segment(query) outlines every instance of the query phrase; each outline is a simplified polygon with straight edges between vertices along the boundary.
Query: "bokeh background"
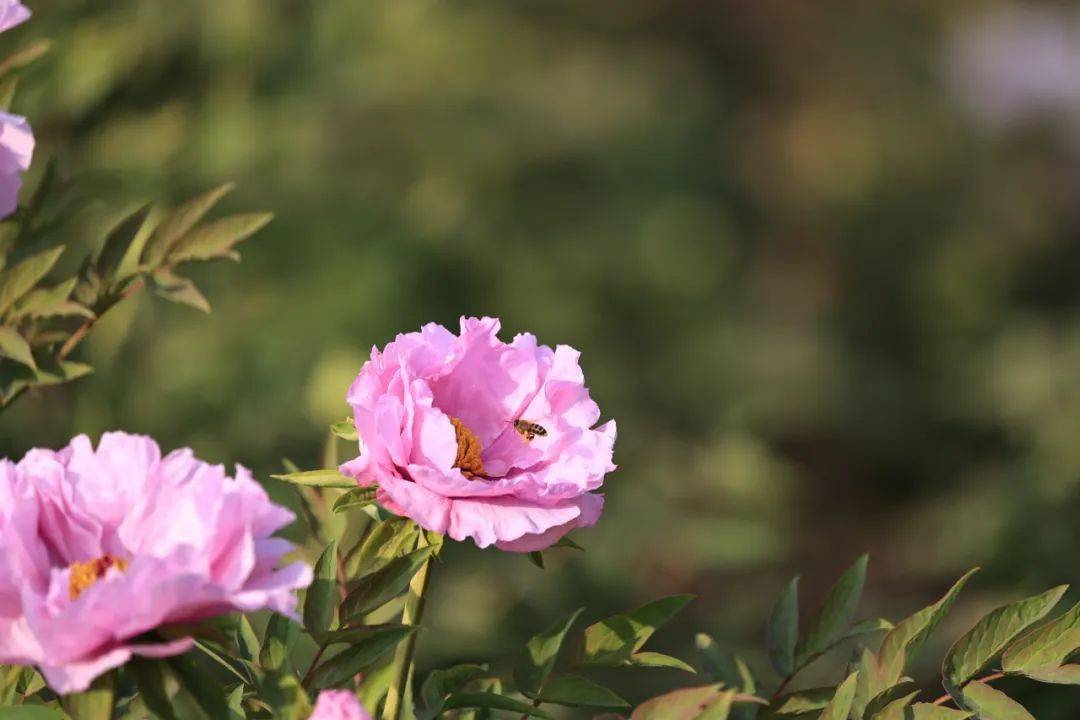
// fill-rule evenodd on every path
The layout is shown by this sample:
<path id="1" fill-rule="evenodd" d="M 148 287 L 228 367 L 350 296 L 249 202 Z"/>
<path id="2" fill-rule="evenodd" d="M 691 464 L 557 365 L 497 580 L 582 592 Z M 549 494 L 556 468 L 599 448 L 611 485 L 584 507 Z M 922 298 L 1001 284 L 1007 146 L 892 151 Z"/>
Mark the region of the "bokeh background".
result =
<path id="1" fill-rule="evenodd" d="M 621 430 L 603 523 L 576 538 L 588 552 L 555 551 L 542 572 L 522 558 L 455 546 L 435 579 L 432 625 L 422 642 L 421 666 L 499 656 L 570 608 L 586 604 L 590 620 L 664 594 L 693 591 L 699 600 L 654 645 L 689 659 L 698 629 L 745 655 L 768 683 L 761 628 L 787 577 L 801 572 L 807 610 L 862 550 L 873 554 L 864 615 L 903 616 L 934 599 L 968 566 L 985 568 L 927 654 L 921 677 L 932 688 L 933 659 L 980 614 L 1007 598 L 1080 579 L 1080 201 L 1080 15 L 1066 3 L 890 2 L 479 0 L 38 0 L 33 21 L 3 37 L 4 48 L 50 36 L 54 51 L 26 74 L 14 110 L 30 117 L 39 139 L 38 164 L 53 155 L 70 174 L 89 173 L 97 200 L 72 222 L 70 243 L 89 247 L 121 212 L 147 200 L 178 200 L 230 179 L 239 182 L 226 210 L 274 210 L 276 222 L 243 247 L 242 265 L 207 267 L 197 276 L 215 308 L 210 316 L 143 297 L 109 315 L 83 351 L 99 372 L 71 387 L 21 401 L 0 418 L 0 455 L 116 427 L 151 433 L 168 446 L 191 445 L 204 457 L 274 473 L 284 456 L 314 468 L 328 423 L 345 415 L 344 390 L 371 348 L 431 320 L 455 325 L 460 314 L 500 315 L 506 336 L 524 330 L 580 349 L 593 395 Z M 1040 719 L 1077 717 L 1074 694 L 1020 683 L 1012 688 Z M 642 671 L 618 687 L 634 701 L 688 680 L 675 671 Z"/>

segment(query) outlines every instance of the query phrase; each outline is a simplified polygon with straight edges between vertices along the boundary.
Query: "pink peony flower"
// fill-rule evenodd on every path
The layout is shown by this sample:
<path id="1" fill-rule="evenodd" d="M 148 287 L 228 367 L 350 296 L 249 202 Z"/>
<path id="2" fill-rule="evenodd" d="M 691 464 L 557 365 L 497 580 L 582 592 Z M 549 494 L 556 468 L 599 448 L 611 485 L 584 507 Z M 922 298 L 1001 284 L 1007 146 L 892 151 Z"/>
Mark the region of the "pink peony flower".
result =
<path id="1" fill-rule="evenodd" d="M 512 552 L 545 549 L 575 527 L 594 525 L 602 511 L 603 496 L 595 493 L 611 470 L 616 427 L 613 420 L 593 429 L 601 414 L 586 389 L 577 351 L 567 346 L 542 347 L 531 334 L 518 335 L 510 345 L 498 340 L 499 320 L 463 318 L 458 337 L 440 325 L 430 323 L 417 333 L 401 334 L 381 352 L 375 348 L 348 393 L 360 439 L 360 456 L 340 467 L 363 486 L 378 485 L 378 501 L 391 511 L 409 517 L 425 528 L 461 540 L 470 536 L 479 547 L 495 546 Z"/>
<path id="2" fill-rule="evenodd" d="M 235 610 L 252 611 L 265 608 L 295 616 L 295 589 L 309 585 L 312 571 L 301 562 L 275 569 L 292 545 L 270 535 L 293 520 L 291 512 L 273 504 L 245 468 L 237 467 L 235 481 L 227 476 L 223 466 L 202 463 L 186 448 L 163 456 L 152 438 L 121 433 L 104 434 L 95 452 L 87 436 L 78 436 L 61 452 L 35 448 L 17 463 L 0 461 L 0 664 L 37 664 L 51 687 L 61 694 L 84 690 L 94 678 L 136 656 L 159 657 L 183 653 L 193 645 L 190 637 L 163 643 L 138 637 L 164 624 L 196 621 Z"/>
<path id="3" fill-rule="evenodd" d="M 26 21 L 31 16 L 31 12 L 17 0 L 0 0 L 0 32 L 3 32 Z"/>
<path id="4" fill-rule="evenodd" d="M 324 690 L 319 695 L 313 712 L 309 720 L 371 720 L 370 716 L 353 693 L 345 690 Z"/>
<path id="5" fill-rule="evenodd" d="M 0 111 L 0 218 L 9 216 L 16 210 L 22 182 L 20 173 L 29 169 L 35 144 L 30 127 L 23 117 Z"/>
<path id="6" fill-rule="evenodd" d="M 0 111 L 0 218 L 6 217 L 14 212 L 17 206 L 21 182 L 20 172 L 25 171 L 29 168 L 34 148 L 34 139 L 27 121 L 23 117 Z M 30 16 L 30 11 L 17 0 L 0 0 L 0 32 L 5 31 L 27 20 Z"/>

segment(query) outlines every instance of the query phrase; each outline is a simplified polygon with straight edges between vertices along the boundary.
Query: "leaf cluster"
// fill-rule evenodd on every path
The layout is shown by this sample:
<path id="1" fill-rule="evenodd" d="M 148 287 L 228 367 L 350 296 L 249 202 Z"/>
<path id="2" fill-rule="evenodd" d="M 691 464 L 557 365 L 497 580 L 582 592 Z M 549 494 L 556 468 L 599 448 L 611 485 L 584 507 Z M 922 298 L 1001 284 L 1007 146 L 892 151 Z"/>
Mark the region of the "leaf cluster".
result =
<path id="1" fill-rule="evenodd" d="M 62 179 L 55 163 L 50 163 L 27 203 L 0 225 L 0 412 L 27 390 L 69 382 L 92 372 L 91 366 L 69 358 L 103 314 L 144 288 L 165 299 L 209 312 L 210 305 L 193 281 L 179 272 L 188 263 L 240 258 L 235 246 L 262 228 L 272 217 L 267 213 L 241 214 L 205 221 L 206 214 L 234 187 L 228 183 L 171 209 L 147 204 L 124 217 L 107 233 L 96 250 L 76 265 L 67 262 L 64 245 L 55 244 L 56 229 L 82 200 L 77 184 Z"/>
<path id="2" fill-rule="evenodd" d="M 1030 712 L 991 683 L 1010 675 L 1044 683 L 1080 684 L 1080 670 L 1070 660 L 1080 653 L 1080 604 L 1051 620 L 1045 620 L 1068 589 L 1064 586 L 1002 606 L 987 614 L 953 644 L 943 659 L 941 674 L 945 695 L 926 695 L 907 673 L 929 637 L 951 610 L 957 598 L 976 570 L 963 575 L 936 602 L 895 623 L 880 618 L 854 622 L 866 579 L 868 559 L 864 555 L 842 575 L 817 611 L 802 623 L 799 609 L 798 578 L 793 579 L 780 595 L 769 618 L 765 634 L 769 661 L 777 677 L 772 694 L 761 696 L 756 678 L 744 661 L 721 651 L 706 634 L 698 637 L 704 672 L 717 683 L 666 694 L 640 705 L 630 717 L 708 720 L 791 720 L 815 718 L 822 720 L 941 720 L 971 718 L 986 720 L 1032 720 Z M 791 689 L 800 671 L 842 645 L 852 645 L 853 657 L 841 671 L 836 686 Z"/>

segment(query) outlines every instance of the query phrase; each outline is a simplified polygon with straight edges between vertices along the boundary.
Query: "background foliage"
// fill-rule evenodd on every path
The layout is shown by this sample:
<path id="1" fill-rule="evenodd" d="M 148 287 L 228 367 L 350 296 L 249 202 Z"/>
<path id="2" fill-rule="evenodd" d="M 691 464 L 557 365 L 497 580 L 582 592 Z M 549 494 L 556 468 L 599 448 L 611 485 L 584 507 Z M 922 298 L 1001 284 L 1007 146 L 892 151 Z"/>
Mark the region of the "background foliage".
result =
<path id="1" fill-rule="evenodd" d="M 896 618 L 937 599 L 970 564 L 986 568 L 939 636 L 954 639 L 993 606 L 1076 578 L 1080 409 L 1075 376 L 1080 353 L 1075 118 L 1050 113 L 1024 125 L 988 126 L 966 110 L 952 78 L 952 39 L 985 11 L 980 3 L 578 2 L 207 0 L 64 0 L 34 5 L 35 21 L 4 36 L 5 43 L 49 35 L 54 51 L 28 71 L 13 109 L 32 118 L 39 145 L 36 169 L 59 147 L 64 168 L 89 177 L 97 197 L 68 229 L 71 263 L 91 250 L 115 220 L 149 200 L 181 201 L 229 179 L 239 182 L 222 213 L 272 209 L 278 218 L 245 247 L 243 267 L 218 264 L 192 272 L 215 308 L 213 316 L 141 297 L 106 318 L 79 354 L 99 372 L 0 417 L 0 453 L 17 456 L 30 446 L 115 427 L 152 433 L 166 445 L 192 444 L 203 457 L 248 463 L 265 478 L 287 457 L 314 467 L 326 424 L 344 415 L 343 390 L 372 345 L 429 320 L 453 323 L 459 314 L 498 314 L 509 333 L 526 330 L 581 349 L 593 394 L 621 429 L 604 523 L 577 538 L 589 552 L 558 551 L 543 573 L 525 561 L 453 546 L 435 584 L 420 667 L 506 655 L 534 632 L 583 604 L 596 616 L 664 595 L 691 591 L 699 596 L 653 645 L 684 657 L 698 628 L 764 664 L 763 624 L 771 601 L 797 567 L 809 608 L 859 550 L 875 556 L 865 601 L 873 614 Z M 1067 692 L 1010 688 L 1041 719 L 1074 716 Z M 686 680 L 656 669 L 617 689 L 634 702 Z"/>

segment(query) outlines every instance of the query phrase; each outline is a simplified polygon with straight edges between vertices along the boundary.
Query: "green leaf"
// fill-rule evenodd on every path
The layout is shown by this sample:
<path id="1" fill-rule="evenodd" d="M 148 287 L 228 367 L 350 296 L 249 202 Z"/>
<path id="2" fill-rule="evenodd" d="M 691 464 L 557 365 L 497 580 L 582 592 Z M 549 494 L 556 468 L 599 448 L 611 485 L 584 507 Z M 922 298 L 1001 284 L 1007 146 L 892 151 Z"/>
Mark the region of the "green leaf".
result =
<path id="1" fill-rule="evenodd" d="M 0 77 L 28 66 L 48 53 L 51 48 L 51 41 L 47 39 L 40 39 L 32 42 L 22 47 L 14 53 L 5 58 L 0 65 Z"/>
<path id="2" fill-rule="evenodd" d="M 125 664 L 125 671 L 135 682 L 144 704 L 156 715 L 164 720 L 181 720 L 182 716 L 175 707 L 173 699 L 177 692 L 179 686 L 174 674 L 165 661 L 149 660 L 137 657 Z"/>
<path id="3" fill-rule="evenodd" d="M 668 668 L 677 669 L 696 674 L 694 668 L 685 662 L 677 658 L 660 653 L 644 651 L 631 655 L 628 661 L 629 665 L 640 667 L 661 668 Z"/>
<path id="4" fill-rule="evenodd" d="M 766 642 L 770 661 L 780 677 L 787 677 L 795 671 L 795 651 L 798 638 L 798 588 L 799 578 L 795 577 L 789 583 L 773 608 L 767 627 Z"/>
<path id="5" fill-rule="evenodd" d="M 309 683 L 312 688 L 319 689 L 336 686 L 348 680 L 374 663 L 395 647 L 417 629 L 413 626 L 388 626 L 370 634 L 366 639 L 355 641 L 343 651 L 322 663 L 311 675 Z"/>
<path id="6" fill-rule="evenodd" d="M 823 710 L 819 720 L 847 720 L 852 707 L 857 679 L 857 674 L 853 673 L 837 688 L 834 695 Z"/>
<path id="7" fill-rule="evenodd" d="M 368 575 L 384 567 L 393 560 L 406 554 L 416 547 L 420 528 L 409 519 L 395 516 L 379 523 L 346 560 L 346 568 L 347 578 Z"/>
<path id="8" fill-rule="evenodd" d="M 376 711 L 388 691 L 390 685 L 397 676 L 398 667 L 394 661 L 395 655 L 388 654 L 365 671 L 364 676 L 357 692 L 362 704 L 373 716 L 377 716 Z"/>
<path id="9" fill-rule="evenodd" d="M 306 593 L 303 614 L 304 625 L 311 634 L 318 635 L 327 632 L 331 627 L 340 592 L 337 577 L 337 542 L 332 540 L 321 554 L 314 567 L 314 578 Z"/>
<path id="10" fill-rule="evenodd" d="M 725 691 L 715 700 L 703 708 L 697 720 L 726 720 L 730 717 L 735 695 L 734 691 Z"/>
<path id="11" fill-rule="evenodd" d="M 493 708 L 487 707 L 474 707 L 470 708 L 464 708 L 456 713 L 457 720 L 493 720 L 494 717 Z M 478 680 L 474 682 L 475 688 L 472 692 L 487 693 L 502 695 L 503 690 L 502 683 L 498 678 L 489 677 Z"/>
<path id="12" fill-rule="evenodd" d="M 166 269 L 159 269 L 150 276 L 149 287 L 154 294 L 170 302 L 185 305 L 206 313 L 211 313 L 211 307 L 209 302 L 191 279 L 177 275 Z"/>
<path id="13" fill-rule="evenodd" d="M 57 385 L 72 381 L 91 373 L 93 369 L 88 365 L 82 363 L 67 361 L 61 361 L 58 365 L 44 361 L 38 368 L 35 374 L 35 384 L 43 386 Z"/>
<path id="14" fill-rule="evenodd" d="M 879 707 L 872 703 L 867 708 L 863 716 L 869 720 L 905 720 L 908 713 L 909 707 L 912 701 L 919 693 L 917 689 L 900 697 L 882 703 Z"/>
<path id="15" fill-rule="evenodd" d="M 452 695 L 444 704 L 444 709 L 449 710 L 468 708 L 484 708 L 505 711 L 543 718 L 551 718 L 547 713 L 533 706 L 506 696 L 491 692 L 473 692 Z"/>
<path id="16" fill-rule="evenodd" d="M 359 441 L 359 436 L 353 419 L 350 417 L 341 421 L 330 424 L 330 431 L 337 437 L 349 441 Z"/>
<path id="17" fill-rule="evenodd" d="M 447 669 L 435 670 L 429 673 L 425 679 L 420 692 L 424 707 L 423 711 L 418 713 L 418 720 L 430 720 L 438 715 L 443 711 L 445 702 L 450 695 L 460 691 L 469 683 L 486 675 L 488 671 L 487 666 L 472 664 L 460 664 Z"/>
<path id="18" fill-rule="evenodd" d="M 926 640 L 951 608 L 957 597 L 970 578 L 979 570 L 977 568 L 970 571 L 957 580 L 947 593 L 938 601 L 900 622 L 884 637 L 877 655 L 877 662 L 885 685 L 895 684 L 903 674 L 905 667 L 917 654 Z M 875 692 L 881 689 L 876 687 Z"/>
<path id="19" fill-rule="evenodd" d="M 376 489 L 373 487 L 356 487 L 342 494 L 335 502 L 332 509 L 333 512 L 338 513 L 345 512 L 349 510 L 374 504 L 376 501 Z"/>
<path id="20" fill-rule="evenodd" d="M 227 619 L 228 625 L 228 634 L 233 645 L 239 652 L 240 657 L 249 662 L 255 662 L 261 651 L 260 643 L 246 615 L 240 614 Z"/>
<path id="21" fill-rule="evenodd" d="M 392 623 L 367 625 L 345 628 L 331 631 L 315 636 L 316 641 L 321 645 L 346 644 L 352 645 L 370 640 L 385 633 L 394 631 L 415 629 L 416 626 Z"/>
<path id="22" fill-rule="evenodd" d="M 318 487 L 344 489 L 351 489 L 357 487 L 356 480 L 342 474 L 336 469 L 331 468 L 290 473 L 270 476 L 276 479 L 293 484 L 310 487 Z"/>
<path id="23" fill-rule="evenodd" d="M 693 595 L 676 595 L 651 602 L 627 613 L 612 616 L 585 629 L 583 654 L 578 664 L 616 666 L 624 664 L 633 654 L 639 651 L 657 629 L 667 622 L 692 599 Z"/>
<path id="24" fill-rule="evenodd" d="M 259 698 L 269 704 L 273 711 L 273 720 L 308 720 L 312 710 L 309 697 L 293 673 L 268 673 L 265 678 L 260 688 Z"/>
<path id="25" fill-rule="evenodd" d="M 550 547 L 555 548 L 565 548 L 572 549 L 584 552 L 585 548 L 575 542 L 566 534 Z"/>
<path id="26" fill-rule="evenodd" d="M 880 692 L 867 703 L 864 709 L 860 711 L 856 705 L 856 717 L 872 718 L 889 707 L 894 707 L 890 712 L 899 713 L 896 717 L 903 719 L 903 708 L 910 704 L 919 691 L 918 685 L 910 680 L 905 680 Z M 897 701 L 907 698 L 903 705 L 896 707 Z M 856 687 L 856 697 L 858 694 L 858 681 Z"/>
<path id="27" fill-rule="evenodd" d="M 259 657 L 260 664 L 265 668 L 271 671 L 277 671 L 284 667 L 299 635 L 299 626 L 290 619 L 274 612 L 269 619 Z M 305 611 L 308 606 L 305 601 Z"/>
<path id="28" fill-rule="evenodd" d="M 942 672 L 946 687 L 956 698 L 957 689 L 977 674 L 998 656 L 1023 631 L 1046 616 L 1067 590 L 1067 586 L 1060 586 L 1042 594 L 1000 607 L 983 618 L 952 646 L 945 659 Z"/>
<path id="29" fill-rule="evenodd" d="M 90 318 L 96 317 L 90 309 L 68 299 L 77 282 L 77 278 L 73 278 L 50 288 L 38 288 L 27 293 L 17 304 L 13 314 L 14 318 L 32 318 L 36 319 L 52 317 L 79 316 Z"/>
<path id="30" fill-rule="evenodd" d="M 0 665 L 0 706 L 7 705 L 13 703 L 23 677 L 23 668 L 19 666 Z"/>
<path id="31" fill-rule="evenodd" d="M 584 677 L 567 674 L 559 674 L 549 677 L 542 691 L 534 697 L 544 702 L 573 707 L 586 707 L 604 709 L 624 709 L 630 707 L 628 703 L 610 690 Z"/>
<path id="32" fill-rule="evenodd" d="M 243 683 L 253 686 L 255 685 L 256 665 L 244 659 L 233 656 L 219 645 L 217 650 L 207 640 L 195 640 L 194 644 L 196 648 Z"/>
<path id="33" fill-rule="evenodd" d="M 1006 673 L 1019 674 L 1045 682 L 1064 684 L 1076 684 L 1080 676 L 1080 665 L 1065 665 L 1066 660 L 1080 648 L 1080 603 L 1061 616 L 1022 635 L 1002 655 L 1002 668 Z"/>
<path id="34" fill-rule="evenodd" d="M 153 230 L 154 224 L 151 218 L 152 205 L 148 204 L 141 207 L 124 218 L 109 232 L 96 258 L 95 269 L 99 276 L 107 280 L 121 280 L 134 274 L 137 269 L 137 263 L 132 264 L 131 255 L 136 258 L 141 255 L 142 249 Z M 121 274 L 120 268 L 123 261 L 125 274 Z"/>
<path id="35" fill-rule="evenodd" d="M 56 263 L 64 250 L 63 245 L 29 257 L 21 262 L 0 272 L 0 316 L 4 315 L 15 303 L 36 286 L 38 282 L 44 278 Z"/>
<path id="36" fill-rule="evenodd" d="M 887 681 L 875 653 L 866 648 L 862 648 L 855 665 L 857 672 L 857 679 L 853 705 L 852 715 L 856 718 L 864 717 L 866 709 L 872 699 L 896 684 L 896 681 Z"/>
<path id="37" fill-rule="evenodd" d="M 181 686 L 209 718 L 223 718 L 228 716 L 227 702 L 222 684 L 195 661 L 195 654 L 190 652 L 170 658 L 167 662 L 174 671 Z"/>
<path id="38" fill-rule="evenodd" d="M 647 701 L 638 706 L 631 715 L 631 720 L 722 720 L 727 717 L 734 703 L 751 703 L 764 704 L 760 699 L 738 694 L 731 690 L 725 689 L 721 683 L 673 691 Z"/>
<path id="39" fill-rule="evenodd" d="M 176 242 L 201 220 L 210 209 L 224 196 L 234 188 L 234 183 L 227 183 L 180 205 L 161 222 L 146 245 L 143 256 L 143 262 L 153 268 L 157 267 L 165 258 Z"/>
<path id="40" fill-rule="evenodd" d="M 0 707 L 0 720 L 64 720 L 64 717 L 57 710 L 42 706 L 21 705 L 23 706 L 4 707 Z"/>
<path id="41" fill-rule="evenodd" d="M 229 258 L 238 259 L 234 246 L 252 235 L 271 221 L 273 217 L 273 213 L 252 213 L 235 215 L 206 223 L 192 230 L 177 241 L 168 255 L 168 260 L 173 263 Z"/>
<path id="42" fill-rule="evenodd" d="M 843 636 L 845 630 L 850 623 L 860 601 L 866 577 L 868 555 L 863 555 L 844 573 L 829 594 L 816 615 L 811 618 L 797 648 L 795 666 L 800 667 L 814 657 L 824 652 Z"/>
<path id="43" fill-rule="evenodd" d="M 849 628 L 843 640 L 851 639 L 863 635 L 881 632 L 891 631 L 896 626 L 891 622 L 884 618 L 873 618 L 861 621 Z"/>
<path id="44" fill-rule="evenodd" d="M 400 595 L 406 590 L 411 579 L 428 560 L 432 553 L 432 547 L 423 547 L 392 561 L 379 570 L 358 580 L 341 604 L 340 613 L 342 623 L 351 622 L 363 615 L 384 605 Z"/>
<path id="45" fill-rule="evenodd" d="M 36 371 L 37 367 L 29 344 L 15 329 L 10 327 L 0 326 L 0 356 L 5 356 Z"/>
<path id="46" fill-rule="evenodd" d="M 904 720 L 965 720 L 972 717 L 972 713 L 962 710 L 944 707 L 927 703 L 915 703 L 906 709 Z"/>
<path id="47" fill-rule="evenodd" d="M 727 688 L 734 689 L 741 693 L 752 694 L 757 691 L 757 682 L 750 668 L 742 659 L 730 652 L 722 650 L 710 636 L 699 633 L 695 638 L 695 644 L 703 659 L 703 671 L 710 679 L 719 681 Z M 758 708 L 745 705 L 738 705 L 730 712 L 732 720 L 752 720 L 756 717 Z"/>
<path id="48" fill-rule="evenodd" d="M 114 676 L 111 672 L 96 678 L 86 691 L 66 696 L 62 699 L 62 705 L 73 720 L 111 720 L 114 703 Z"/>
<path id="49" fill-rule="evenodd" d="M 564 642 L 567 633 L 584 608 L 579 608 L 554 624 L 545 631 L 532 637 L 518 653 L 513 672 L 513 679 L 519 691 L 532 697 L 539 693 L 545 681 L 551 673 Z"/>
<path id="50" fill-rule="evenodd" d="M 774 713 L 778 715 L 802 715 L 822 710 L 830 703 L 837 689 L 833 687 L 821 687 L 801 690 L 786 694 L 776 701 Z"/>
<path id="51" fill-rule="evenodd" d="M 544 559 L 542 552 L 538 551 L 533 551 L 528 553 L 528 558 L 532 564 L 542 570 L 545 569 Z"/>
<path id="52" fill-rule="evenodd" d="M 982 682 L 974 681 L 963 687 L 961 700 L 964 706 L 973 711 L 982 720 L 1035 720 L 1033 716 L 1021 705 L 1000 691 Z"/>
<path id="53" fill-rule="evenodd" d="M 704 633 L 700 633 L 695 636 L 695 646 L 701 654 L 703 659 L 703 672 L 711 678 L 721 682 L 725 687 L 737 689 L 742 692 L 751 693 L 756 692 L 756 682 L 750 669 L 743 660 L 732 653 L 721 649 L 712 637 Z"/>
<path id="54" fill-rule="evenodd" d="M 230 694 L 228 698 L 228 709 L 229 711 L 228 720 L 245 720 L 246 716 L 243 706 L 244 689 L 243 686 L 237 686 Z"/>

